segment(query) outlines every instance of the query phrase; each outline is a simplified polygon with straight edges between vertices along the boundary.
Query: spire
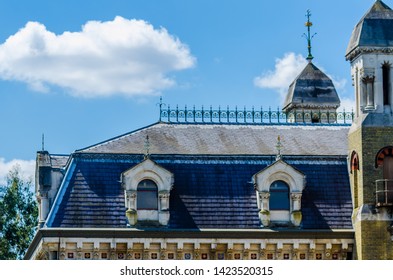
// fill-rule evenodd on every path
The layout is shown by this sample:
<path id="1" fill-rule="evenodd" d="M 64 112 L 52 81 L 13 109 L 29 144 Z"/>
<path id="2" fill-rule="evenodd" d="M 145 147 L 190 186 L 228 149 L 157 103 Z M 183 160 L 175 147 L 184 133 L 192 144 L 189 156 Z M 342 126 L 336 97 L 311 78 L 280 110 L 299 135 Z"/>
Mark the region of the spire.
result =
<path id="1" fill-rule="evenodd" d="M 45 151 L 45 136 L 43 132 L 42 135 L 42 151 Z"/>
<path id="2" fill-rule="evenodd" d="M 307 17 L 307 21 L 305 24 L 305 25 L 307 28 L 307 34 L 305 33 L 302 35 L 306 37 L 308 44 L 308 54 L 307 59 L 310 63 L 314 57 L 312 56 L 311 49 L 312 49 L 311 44 L 313 38 L 316 34 L 315 32 L 312 36 L 311 33 L 311 26 L 313 25 L 311 21 L 310 22 L 311 12 L 310 10 L 307 10 L 306 17 Z"/>

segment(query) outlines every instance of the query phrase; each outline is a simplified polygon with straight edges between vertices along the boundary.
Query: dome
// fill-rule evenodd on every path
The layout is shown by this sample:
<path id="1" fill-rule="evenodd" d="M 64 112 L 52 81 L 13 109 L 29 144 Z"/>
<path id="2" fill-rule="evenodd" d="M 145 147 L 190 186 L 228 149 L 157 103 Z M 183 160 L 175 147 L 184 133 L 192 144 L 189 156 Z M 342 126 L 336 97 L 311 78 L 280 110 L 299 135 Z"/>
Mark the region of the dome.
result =
<path id="1" fill-rule="evenodd" d="M 310 61 L 300 74 L 292 83 L 289 87 L 288 93 L 283 108 L 283 110 L 287 112 L 292 109 L 320 109 L 320 108 L 336 110 L 340 106 L 340 101 L 332 80 Z"/>

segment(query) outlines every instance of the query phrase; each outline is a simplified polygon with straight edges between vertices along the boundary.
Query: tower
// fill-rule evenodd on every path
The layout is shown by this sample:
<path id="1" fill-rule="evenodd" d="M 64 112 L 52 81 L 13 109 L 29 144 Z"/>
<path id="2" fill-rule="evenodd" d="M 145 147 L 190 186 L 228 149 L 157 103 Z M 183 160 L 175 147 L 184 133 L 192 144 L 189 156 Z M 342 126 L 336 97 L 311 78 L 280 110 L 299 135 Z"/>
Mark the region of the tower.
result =
<path id="1" fill-rule="evenodd" d="M 355 117 L 348 136 L 350 169 L 350 177 L 353 207 L 353 224 L 355 232 L 356 248 L 355 259 L 393 259 L 393 245 L 391 229 L 392 221 L 393 197 L 393 105 L 392 84 L 393 78 L 391 68 L 393 61 L 393 10 L 384 3 L 378 0 L 373 5 L 354 28 L 346 53 L 346 59 L 350 62 L 356 102 Z"/>

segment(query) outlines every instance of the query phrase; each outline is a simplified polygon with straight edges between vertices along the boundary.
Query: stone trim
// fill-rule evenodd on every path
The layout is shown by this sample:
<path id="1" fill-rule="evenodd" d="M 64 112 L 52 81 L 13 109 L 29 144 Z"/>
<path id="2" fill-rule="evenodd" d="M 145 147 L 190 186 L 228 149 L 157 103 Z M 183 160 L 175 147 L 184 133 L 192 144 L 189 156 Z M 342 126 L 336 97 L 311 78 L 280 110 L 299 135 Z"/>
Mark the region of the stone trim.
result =
<path id="1" fill-rule="evenodd" d="M 238 260 L 243 259 L 254 260 L 274 259 L 347 259 L 347 252 L 352 252 L 354 244 L 353 238 L 315 239 L 288 239 L 284 240 L 275 238 L 261 239 L 201 238 L 194 239 L 186 238 L 160 238 L 156 239 L 144 238 L 92 238 L 88 241 L 82 237 L 44 237 L 35 253 L 31 255 L 29 259 L 90 259 L 126 260 L 157 259 L 196 259 L 223 259 Z"/>

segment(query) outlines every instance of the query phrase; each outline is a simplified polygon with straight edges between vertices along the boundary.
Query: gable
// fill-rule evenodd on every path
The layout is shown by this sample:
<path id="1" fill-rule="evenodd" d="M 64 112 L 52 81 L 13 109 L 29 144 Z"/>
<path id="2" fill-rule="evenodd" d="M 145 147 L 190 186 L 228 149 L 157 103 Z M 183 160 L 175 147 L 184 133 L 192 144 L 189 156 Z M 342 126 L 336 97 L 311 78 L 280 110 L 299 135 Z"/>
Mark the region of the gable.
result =
<path id="1" fill-rule="evenodd" d="M 274 181 L 281 180 L 285 181 L 289 186 L 290 184 L 292 192 L 301 192 L 305 185 L 305 174 L 295 168 L 282 160 L 278 160 L 264 169 L 257 173 L 253 177 L 253 181 L 259 191 L 264 191 L 268 192 L 270 186 Z"/>

